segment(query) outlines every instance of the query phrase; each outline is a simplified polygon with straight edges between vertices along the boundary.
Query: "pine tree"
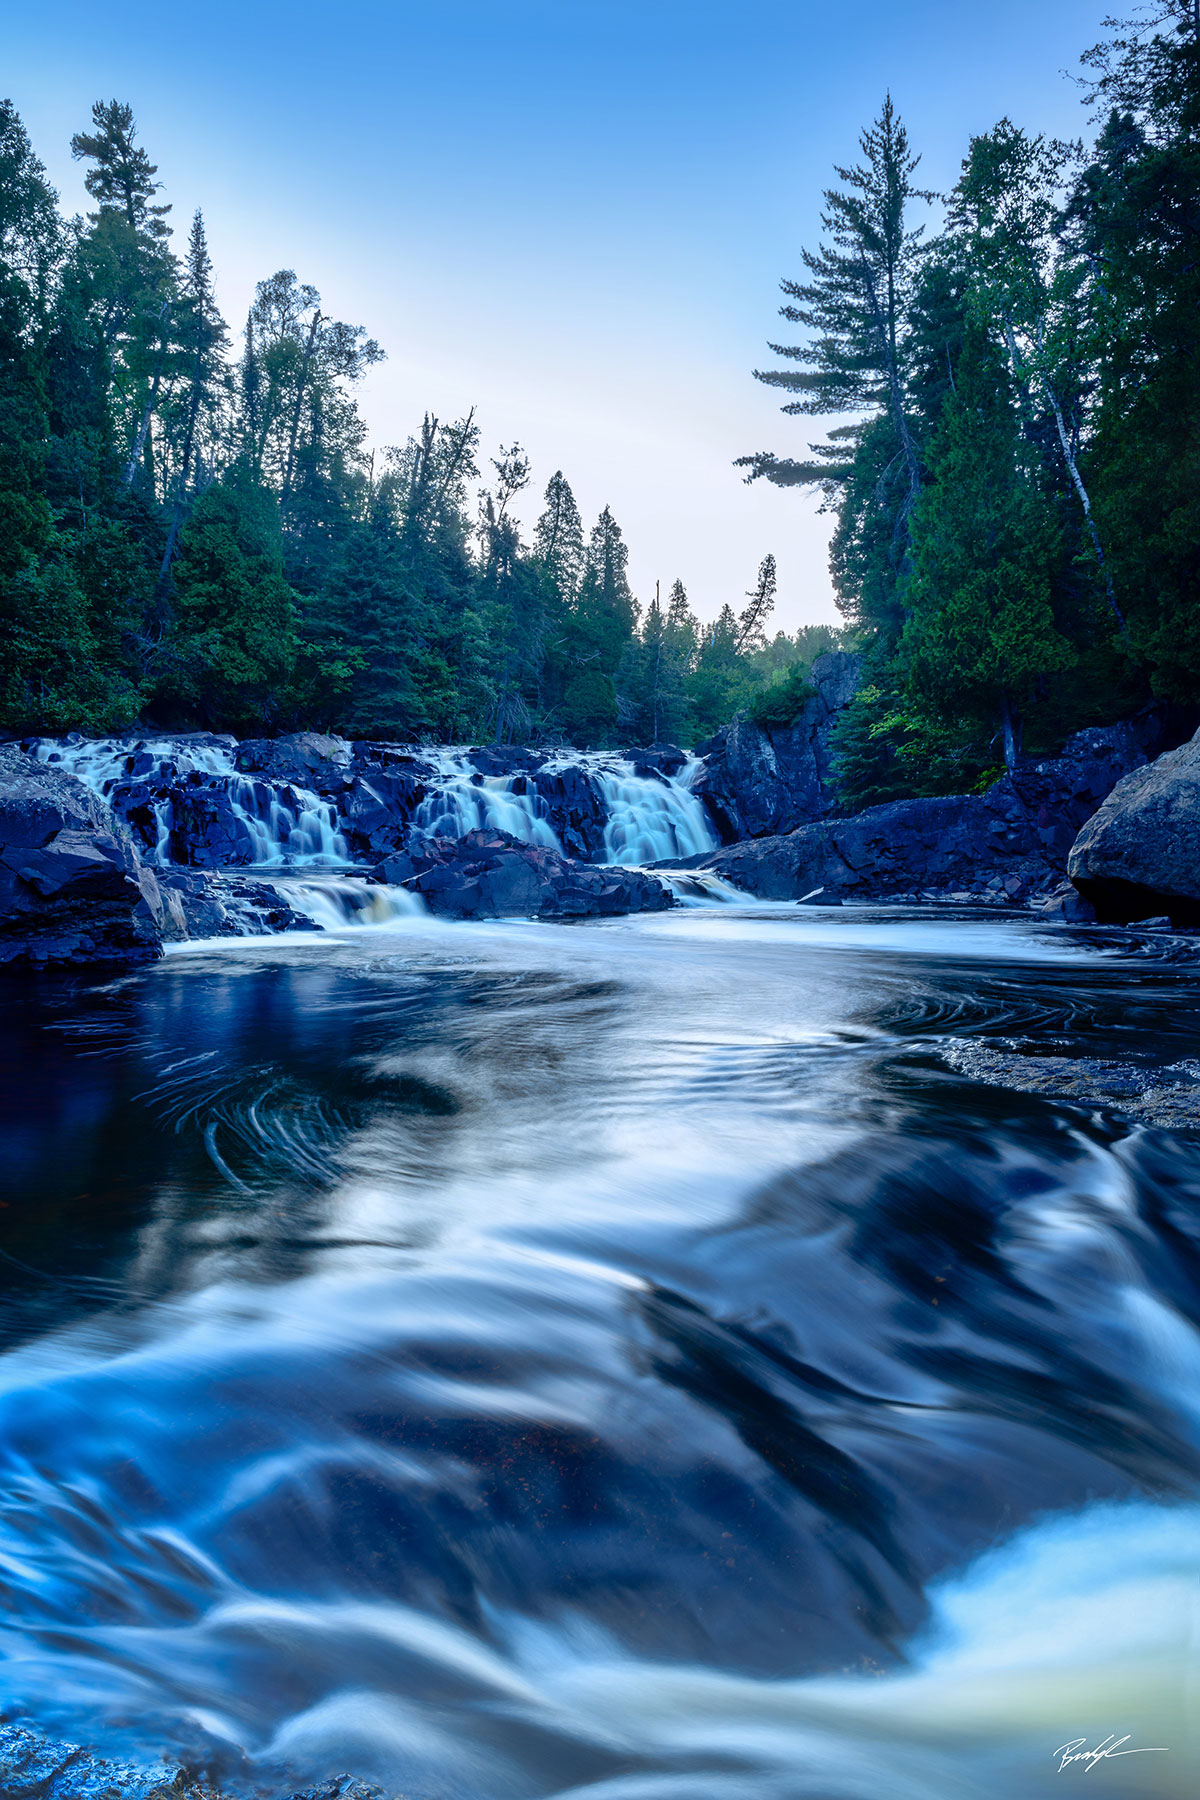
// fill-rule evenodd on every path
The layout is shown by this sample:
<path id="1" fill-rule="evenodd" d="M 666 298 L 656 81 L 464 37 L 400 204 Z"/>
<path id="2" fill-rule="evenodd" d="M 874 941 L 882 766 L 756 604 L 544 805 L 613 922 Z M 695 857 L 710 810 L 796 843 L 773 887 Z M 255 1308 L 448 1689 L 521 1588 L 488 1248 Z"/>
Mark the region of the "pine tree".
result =
<path id="1" fill-rule="evenodd" d="M 822 221 L 827 238 L 818 250 L 801 252 L 810 279 L 781 283 L 788 300 L 781 315 L 808 332 L 804 343 L 770 346 L 795 367 L 755 373 L 757 379 L 797 396 L 781 409 L 787 414 L 854 415 L 853 423 L 833 430 L 825 444 L 810 446 L 815 461 L 802 462 L 762 452 L 738 460 L 751 481 L 762 477 L 782 486 L 819 485 L 832 505 L 840 505 L 844 487 L 855 484 L 862 457 L 872 466 L 862 498 L 875 530 L 855 529 L 867 552 L 865 560 L 844 556 L 836 566 L 843 608 L 873 623 L 888 610 L 869 592 L 869 574 L 881 546 L 886 565 L 885 587 L 894 585 L 903 566 L 909 521 L 922 485 L 922 460 L 908 387 L 910 356 L 908 316 L 919 268 L 921 229 L 908 224 L 911 202 L 933 198 L 912 182 L 918 162 L 889 94 L 877 122 L 861 134 L 862 163 L 835 169 L 843 187 L 827 190 Z"/>
<path id="2" fill-rule="evenodd" d="M 916 719 L 937 725 L 961 720 L 968 730 L 1002 736 L 1005 765 L 1012 767 L 1019 751 L 1023 713 L 1045 692 L 1048 679 L 1071 665 L 1075 655 L 1054 624 L 1050 577 L 1057 555 L 1053 518 L 1037 488 L 1020 435 L 1009 377 L 983 326 L 972 321 L 956 373 L 956 391 L 947 404 L 930 457 L 930 480 L 913 518 L 913 570 L 904 590 L 909 615 L 898 654 Z"/>

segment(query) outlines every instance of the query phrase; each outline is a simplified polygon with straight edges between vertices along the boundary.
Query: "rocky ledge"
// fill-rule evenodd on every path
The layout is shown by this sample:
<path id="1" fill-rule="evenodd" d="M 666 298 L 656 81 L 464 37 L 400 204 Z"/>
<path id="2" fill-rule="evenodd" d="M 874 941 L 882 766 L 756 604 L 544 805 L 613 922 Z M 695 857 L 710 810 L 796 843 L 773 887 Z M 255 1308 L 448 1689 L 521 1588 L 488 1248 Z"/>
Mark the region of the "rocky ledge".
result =
<path id="1" fill-rule="evenodd" d="M 501 831 L 480 829 L 457 839 L 433 838 L 412 845 L 375 868 L 373 879 L 417 893 L 433 913 L 458 917 L 493 918 L 516 915 L 558 919 L 610 916 L 669 908 L 675 901 L 665 883 L 637 869 L 573 862 L 549 848 L 524 843 Z"/>
<path id="2" fill-rule="evenodd" d="M 142 866 L 129 837 L 108 806 L 73 776 L 6 746 L 0 746 L 0 964 L 48 965 L 145 962 L 160 955 L 166 904 L 153 872 Z"/>
<path id="3" fill-rule="evenodd" d="M 1003 902 L 1062 901 L 1068 858 L 1079 831 L 1131 771 L 1145 774 L 1146 757 L 1138 730 L 1128 725 L 1077 733 L 1058 758 L 1022 765 L 981 794 L 909 799 L 873 807 L 854 815 L 813 820 L 783 834 L 751 838 L 688 860 L 687 866 L 708 868 L 759 898 L 797 900 L 820 888 L 829 898 L 998 900 Z M 1095 916 L 1085 904 L 1058 906 L 1076 920 Z M 1146 905 L 1142 913 L 1166 910 Z"/>

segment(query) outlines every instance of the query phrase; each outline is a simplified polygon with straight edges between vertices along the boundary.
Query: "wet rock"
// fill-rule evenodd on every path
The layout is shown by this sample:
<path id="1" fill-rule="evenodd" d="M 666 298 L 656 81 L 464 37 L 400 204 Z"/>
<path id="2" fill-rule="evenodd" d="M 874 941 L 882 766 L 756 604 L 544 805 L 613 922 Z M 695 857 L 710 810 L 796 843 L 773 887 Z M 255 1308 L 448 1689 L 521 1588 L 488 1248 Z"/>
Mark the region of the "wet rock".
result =
<path id="1" fill-rule="evenodd" d="M 575 764 L 552 764 L 539 769 L 533 777 L 536 790 L 548 807 L 555 832 L 569 857 L 590 862 L 603 861 L 607 810 L 601 792 L 585 767 Z"/>
<path id="2" fill-rule="evenodd" d="M 226 936 L 255 936 L 322 929 L 311 917 L 295 910 L 285 895 L 269 881 L 217 872 L 173 869 L 156 873 L 164 904 L 164 938 L 168 941 L 184 941 Z"/>
<path id="3" fill-rule="evenodd" d="M 73 1743 L 48 1739 L 42 1733 L 19 1724 L 0 1725 L 0 1795 L 5 1800 L 223 1800 L 222 1791 L 179 1766 L 165 1761 L 155 1766 L 110 1759 Z M 387 1800 L 384 1790 L 343 1773 L 289 1794 L 286 1800 Z"/>
<path id="4" fill-rule="evenodd" d="M 143 869 L 130 839 L 106 804 L 66 771 L 46 765 L 10 746 L 0 746 L 0 962 L 33 966 L 143 963 L 161 955 L 163 901 L 152 872 Z"/>
<path id="5" fill-rule="evenodd" d="M 794 900 L 820 886 L 839 894 L 870 898 L 924 891 L 962 892 L 992 870 L 999 889 L 1016 899 L 1051 880 L 1035 829 L 1020 811 L 1010 820 L 1001 795 L 999 817 L 992 794 L 988 796 L 956 796 L 893 802 L 847 818 L 808 824 L 786 835 L 754 839 L 690 860 L 693 866 L 707 867 L 760 898 Z"/>
<path id="6" fill-rule="evenodd" d="M 458 839 L 432 838 L 411 845 L 373 870 L 374 879 L 416 892 L 434 913 L 465 917 L 492 918 L 515 915 L 554 918 L 609 916 L 670 907 L 674 898 L 664 883 L 638 870 L 574 862 L 545 847 L 528 845 L 500 831 L 478 830 Z"/>
<path id="7" fill-rule="evenodd" d="M 1200 924 L 1200 731 L 1190 741 L 1122 779 L 1080 832 L 1071 851 L 1068 868 L 1071 880 L 1103 921 L 1119 923 L 1164 913 L 1176 924 Z"/>
<path id="8" fill-rule="evenodd" d="M 838 714 L 855 694 L 861 679 L 861 658 L 846 652 L 832 652 L 815 658 L 812 670 L 813 694 L 792 726 L 766 730 L 741 713 L 708 744 L 706 766 L 696 786 L 726 841 L 787 833 L 832 811 L 837 803 L 831 771 L 831 733 Z"/>
<path id="9" fill-rule="evenodd" d="M 261 773 L 274 780 L 290 781 L 322 793 L 337 790 L 343 783 L 344 774 L 351 759 L 351 746 L 346 740 L 336 736 L 314 732 L 287 733 L 272 739 L 243 740 L 237 748 L 236 765 L 239 771 Z"/>
<path id="10" fill-rule="evenodd" d="M 384 856 L 402 846 L 408 839 L 417 810 L 427 794 L 434 772 L 430 765 L 409 758 L 402 761 L 356 764 L 353 782 L 340 802 L 342 826 L 351 850 L 355 855 L 368 860 Z"/>

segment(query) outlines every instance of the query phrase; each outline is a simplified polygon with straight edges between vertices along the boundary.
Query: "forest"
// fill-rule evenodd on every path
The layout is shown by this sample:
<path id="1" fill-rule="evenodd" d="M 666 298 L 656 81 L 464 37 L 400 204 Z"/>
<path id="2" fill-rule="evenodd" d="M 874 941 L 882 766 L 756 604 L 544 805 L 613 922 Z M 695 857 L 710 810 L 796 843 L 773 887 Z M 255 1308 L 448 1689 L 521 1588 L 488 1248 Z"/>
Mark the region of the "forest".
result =
<path id="1" fill-rule="evenodd" d="M 831 567 L 845 626 L 768 634 L 776 581 L 772 556 L 712 622 L 697 621 L 682 583 L 640 600 L 631 592 L 623 533 L 608 507 L 587 530 L 564 472 L 552 474 L 530 542 L 523 541 L 513 504 L 533 480 L 529 458 L 516 442 L 484 461 L 480 420 L 426 415 L 405 444 L 374 451 L 355 391 L 384 351 L 364 327 L 326 316 L 319 293 L 287 269 L 264 278 L 238 334 L 222 316 L 201 213 L 181 240 L 129 103 L 102 100 L 71 144 L 95 210 L 67 219 L 12 102 L 0 103 L 0 730 L 112 732 L 143 724 L 263 733 L 309 726 L 392 740 L 696 744 L 745 708 L 764 726 L 786 727 L 807 701 L 812 657 L 839 644 L 862 653 L 865 683 L 838 727 L 838 761 L 846 797 L 857 802 L 975 787 L 1021 754 L 1055 747 L 1072 728 L 1124 716 L 1155 698 L 1191 705 L 1200 677 L 1200 0 L 1168 0 L 1084 54 L 1080 79 L 1094 129 L 1091 143 L 1046 140 L 1005 119 L 967 145 L 957 185 L 941 196 L 919 186 L 919 157 L 890 98 L 823 199 L 823 239 L 783 285 L 790 342 L 770 346 L 783 366 L 755 372 L 785 394 L 784 413 L 820 419 L 826 435 L 801 454 L 739 457 L 744 479 L 818 488 L 835 521 Z"/>

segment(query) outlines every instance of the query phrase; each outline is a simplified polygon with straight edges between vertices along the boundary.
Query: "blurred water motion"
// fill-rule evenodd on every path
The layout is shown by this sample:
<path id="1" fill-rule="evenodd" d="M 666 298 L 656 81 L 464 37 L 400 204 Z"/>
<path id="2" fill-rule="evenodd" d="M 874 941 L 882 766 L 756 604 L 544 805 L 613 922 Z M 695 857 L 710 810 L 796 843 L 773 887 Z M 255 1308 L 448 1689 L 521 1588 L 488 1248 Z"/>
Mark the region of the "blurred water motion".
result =
<path id="1" fill-rule="evenodd" d="M 135 1755 L 184 1754 L 237 1792 L 271 1794 L 346 1767 L 408 1797 L 758 1800 L 1059 1794 L 1055 1746 L 1114 1733 L 1166 1751 L 1099 1765 L 1089 1779 L 1125 1796 L 1191 1794 L 1200 1422 L 1200 1164 L 1194 1139 L 1137 1129 L 1087 1107 L 968 1085 L 937 1054 L 945 1041 L 985 1037 L 1173 1063 L 1200 1052 L 1200 981 L 1189 966 L 1141 962 L 1014 920 L 994 924 L 722 907 L 575 928 L 395 920 L 391 928 L 189 951 L 114 985 L 13 988 L 4 1027 L 6 1337 L 0 1364 L 0 1702 L 53 1731 Z"/>

